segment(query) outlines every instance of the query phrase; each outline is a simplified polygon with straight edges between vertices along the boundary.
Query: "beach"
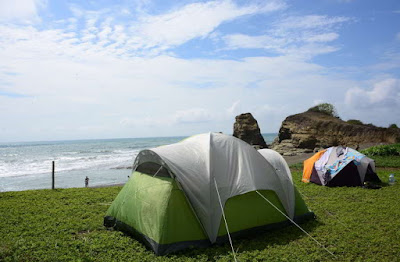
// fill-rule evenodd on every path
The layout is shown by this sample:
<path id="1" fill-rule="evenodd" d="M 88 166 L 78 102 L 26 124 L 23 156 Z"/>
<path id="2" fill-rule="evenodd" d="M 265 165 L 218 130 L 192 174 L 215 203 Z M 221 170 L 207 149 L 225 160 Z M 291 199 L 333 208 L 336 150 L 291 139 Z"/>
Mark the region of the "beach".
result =
<path id="1" fill-rule="evenodd" d="M 89 186 L 96 186 L 125 183 L 130 173 L 133 161 L 139 151 L 144 149 L 177 142 L 185 137 L 168 137 L 166 138 L 138 138 L 116 139 L 84 140 L 65 141 L 37 142 L 6 143 L 0 144 L 0 191 L 16 191 L 34 189 L 43 189 L 51 187 L 52 162 L 54 161 L 55 165 L 55 184 L 57 188 L 84 187 L 85 176 L 89 177 Z"/>

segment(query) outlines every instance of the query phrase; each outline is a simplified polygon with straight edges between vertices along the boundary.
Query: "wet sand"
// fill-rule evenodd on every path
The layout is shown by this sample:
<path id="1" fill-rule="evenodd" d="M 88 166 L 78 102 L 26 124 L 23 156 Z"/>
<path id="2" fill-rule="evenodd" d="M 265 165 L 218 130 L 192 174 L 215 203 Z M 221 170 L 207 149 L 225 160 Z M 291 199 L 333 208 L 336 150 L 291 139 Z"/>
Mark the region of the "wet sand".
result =
<path id="1" fill-rule="evenodd" d="M 303 161 L 309 158 L 315 154 L 313 153 L 303 153 L 305 154 L 300 154 L 293 156 L 283 156 L 288 165 L 300 163 L 303 163 Z"/>

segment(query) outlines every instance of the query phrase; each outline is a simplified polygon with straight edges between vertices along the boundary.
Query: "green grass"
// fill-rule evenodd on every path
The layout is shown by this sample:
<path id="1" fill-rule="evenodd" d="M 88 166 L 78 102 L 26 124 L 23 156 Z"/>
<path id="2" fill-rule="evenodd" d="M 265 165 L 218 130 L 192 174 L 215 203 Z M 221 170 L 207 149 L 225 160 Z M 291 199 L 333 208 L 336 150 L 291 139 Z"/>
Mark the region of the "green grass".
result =
<path id="1" fill-rule="evenodd" d="M 233 261 L 229 244 L 202 249 L 193 249 L 159 258 L 134 239 L 117 231 L 107 230 L 102 224 L 104 215 L 109 205 L 122 187 L 110 187 L 108 188 L 91 188 L 25 191 L 0 193 L 0 261 Z M 370 190 L 359 188 L 330 188 L 300 182 L 301 168 L 292 168 L 293 178 L 309 207 L 317 216 L 316 220 L 305 223 L 302 227 L 337 256 L 336 261 L 400 261 L 400 183 L 377 190 Z M 330 261 L 335 259 L 316 244 L 307 236 L 294 226 L 243 239 L 234 239 L 233 243 L 240 261 Z M 387 182 L 389 173 L 394 171 L 398 180 L 400 180 L 400 169 L 392 168 L 391 170 L 377 169 L 382 181 Z"/>
<path id="2" fill-rule="evenodd" d="M 375 157 L 370 157 L 375 160 L 375 163 L 377 167 L 388 168 L 400 168 L 400 156 L 373 156 Z"/>
<path id="3" fill-rule="evenodd" d="M 370 157 L 379 156 L 400 156 L 400 143 L 396 144 L 386 145 L 382 145 L 370 147 L 361 151 L 361 153 L 362 153 Z"/>
<path id="4" fill-rule="evenodd" d="M 400 169 L 400 143 L 397 144 L 385 145 L 374 146 L 363 150 L 360 152 L 375 160 L 376 166 L 379 167 L 389 167 L 387 168 L 399 167 Z"/>
<path id="5" fill-rule="evenodd" d="M 375 161 L 375 163 L 376 167 L 387 168 L 400 168 L 400 156 L 368 156 Z M 292 169 L 298 170 L 302 170 L 303 168 L 303 163 L 294 163 L 296 164 L 291 164 L 290 167 Z"/>

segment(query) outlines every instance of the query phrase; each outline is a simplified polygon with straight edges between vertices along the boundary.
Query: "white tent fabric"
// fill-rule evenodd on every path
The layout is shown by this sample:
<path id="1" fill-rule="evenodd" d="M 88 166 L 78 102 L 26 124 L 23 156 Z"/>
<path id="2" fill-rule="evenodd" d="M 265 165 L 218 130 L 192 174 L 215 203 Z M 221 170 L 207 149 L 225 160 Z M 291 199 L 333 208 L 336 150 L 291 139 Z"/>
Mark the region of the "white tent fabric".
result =
<path id="1" fill-rule="evenodd" d="M 291 189 L 293 193 L 286 196 L 290 198 L 287 201 L 294 204 L 295 203 L 295 199 L 293 187 L 294 187 L 291 173 L 288 165 L 283 157 L 277 152 L 273 150 L 269 149 L 261 149 L 257 151 L 272 165 L 275 170 L 276 173 L 284 184 L 284 187 L 288 189 L 289 191 L 289 187 Z"/>
<path id="2" fill-rule="evenodd" d="M 178 143 L 141 151 L 135 161 L 134 170 L 143 162 L 154 162 L 164 166 L 172 173 L 183 189 L 212 243 L 216 241 L 222 214 L 215 185 L 217 184 L 223 206 L 229 198 L 256 190 L 274 190 L 281 201 L 288 216 L 294 218 L 294 192 L 293 185 L 289 179 L 283 175 L 277 173 L 275 167 L 251 146 L 243 141 L 234 137 L 218 133 L 208 133 L 193 136 Z"/>
<path id="3" fill-rule="evenodd" d="M 269 149 L 259 149 L 258 152 L 274 167 L 276 172 L 280 177 L 284 177 L 287 178 L 289 184 L 288 187 L 293 187 L 293 185 L 292 176 L 288 165 L 283 157 L 277 152 L 273 150 Z"/>

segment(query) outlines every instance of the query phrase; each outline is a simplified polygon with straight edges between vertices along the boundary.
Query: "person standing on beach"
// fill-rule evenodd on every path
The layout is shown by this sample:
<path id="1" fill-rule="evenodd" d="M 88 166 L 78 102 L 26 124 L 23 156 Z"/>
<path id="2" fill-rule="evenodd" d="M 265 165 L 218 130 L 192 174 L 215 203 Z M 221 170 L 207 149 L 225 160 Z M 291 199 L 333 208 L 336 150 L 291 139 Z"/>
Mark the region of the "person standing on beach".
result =
<path id="1" fill-rule="evenodd" d="M 88 187 L 89 183 L 89 179 L 87 175 L 85 179 L 85 187 Z"/>

